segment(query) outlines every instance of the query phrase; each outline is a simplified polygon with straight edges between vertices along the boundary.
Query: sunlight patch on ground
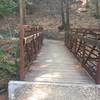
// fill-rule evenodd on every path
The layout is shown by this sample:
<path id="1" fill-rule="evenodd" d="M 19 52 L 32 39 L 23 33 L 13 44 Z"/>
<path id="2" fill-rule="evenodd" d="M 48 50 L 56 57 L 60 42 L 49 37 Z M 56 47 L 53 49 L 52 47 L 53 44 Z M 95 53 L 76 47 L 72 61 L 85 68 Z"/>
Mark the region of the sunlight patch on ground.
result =
<path id="1" fill-rule="evenodd" d="M 75 67 L 79 69 L 80 67 L 81 69 L 81 65 L 76 65 Z"/>
<path id="2" fill-rule="evenodd" d="M 54 52 L 53 57 L 57 57 L 58 55 L 59 54 L 55 53 Z"/>
<path id="3" fill-rule="evenodd" d="M 40 68 L 44 68 L 49 66 L 51 64 L 44 64 L 46 65 L 41 65 Z"/>
<path id="4" fill-rule="evenodd" d="M 80 0 L 83 2 L 81 7 L 77 9 L 79 10 L 77 12 L 79 13 L 83 12 L 87 12 L 87 8 L 86 7 L 87 0 Z M 89 3 L 89 0 L 88 1 Z"/>
<path id="5" fill-rule="evenodd" d="M 60 78 L 61 76 L 59 73 L 55 72 L 56 73 L 51 74 L 53 73 L 49 74 L 46 74 L 42 75 L 39 77 L 35 78 L 35 81 L 50 81 L 54 79 L 55 78 Z"/>
<path id="6" fill-rule="evenodd" d="M 82 5 L 85 5 L 87 1 L 87 0 L 80 0 L 83 2 Z M 88 0 L 89 3 L 90 0 Z"/>
<path id="7" fill-rule="evenodd" d="M 47 91 L 45 91 L 45 92 L 39 89 L 35 90 L 35 91 L 32 96 L 29 97 L 28 100 L 37 100 L 44 99 L 47 95 Z"/>
<path id="8" fill-rule="evenodd" d="M 46 60 L 47 63 L 50 63 L 54 61 L 51 59 Z"/>
<path id="9" fill-rule="evenodd" d="M 84 3 L 81 4 L 84 5 L 86 4 L 86 0 L 80 0 Z"/>

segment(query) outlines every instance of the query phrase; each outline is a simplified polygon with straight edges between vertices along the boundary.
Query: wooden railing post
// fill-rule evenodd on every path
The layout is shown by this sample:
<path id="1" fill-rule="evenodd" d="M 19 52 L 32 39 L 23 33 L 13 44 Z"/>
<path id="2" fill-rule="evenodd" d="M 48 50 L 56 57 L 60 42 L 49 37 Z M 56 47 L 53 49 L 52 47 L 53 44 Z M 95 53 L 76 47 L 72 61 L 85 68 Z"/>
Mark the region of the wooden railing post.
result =
<path id="1" fill-rule="evenodd" d="M 25 68 L 24 55 L 24 40 L 23 42 L 24 38 L 24 35 L 25 31 L 24 30 L 24 26 L 22 24 L 20 27 L 20 35 L 19 33 L 20 39 L 20 65 L 19 72 L 20 80 L 24 80 L 25 75 L 25 71 L 24 66 Z"/>
<path id="2" fill-rule="evenodd" d="M 96 83 L 99 84 L 100 84 L 100 53 L 99 51 L 99 55 L 97 67 L 96 79 Z M 99 49 L 100 51 L 100 48 Z"/>
<path id="3" fill-rule="evenodd" d="M 25 76 L 25 74 L 28 68 L 25 68 L 30 65 L 34 59 L 34 58 L 37 54 L 40 49 L 41 44 L 40 41 L 42 37 L 40 35 L 40 31 L 43 31 L 38 29 L 40 28 L 36 27 L 33 27 L 29 25 L 21 25 L 19 26 L 20 32 L 19 36 L 20 40 L 20 45 L 19 43 L 20 47 L 19 45 L 20 49 L 19 47 L 20 51 L 20 59 L 19 64 L 20 62 L 19 72 L 19 76 L 20 80 L 24 80 Z M 27 58 L 28 55 L 28 60 Z M 29 61 L 28 63 L 26 62 Z"/>

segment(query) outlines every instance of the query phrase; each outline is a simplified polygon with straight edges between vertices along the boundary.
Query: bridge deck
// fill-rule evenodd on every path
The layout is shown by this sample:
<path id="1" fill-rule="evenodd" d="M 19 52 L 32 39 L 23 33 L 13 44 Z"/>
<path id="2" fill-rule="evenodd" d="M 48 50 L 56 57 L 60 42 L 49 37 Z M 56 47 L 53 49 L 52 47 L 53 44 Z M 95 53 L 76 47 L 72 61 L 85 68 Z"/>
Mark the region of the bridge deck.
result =
<path id="1" fill-rule="evenodd" d="M 74 83 L 83 84 L 94 84 L 93 80 L 91 78 L 81 66 L 80 64 L 64 45 L 64 43 L 60 41 L 52 40 L 44 40 L 44 44 L 41 50 L 39 56 L 38 54 L 37 60 L 34 61 L 33 64 L 30 69 L 26 76 L 25 80 L 27 81 L 38 82 L 52 83 L 61 84 L 76 84 Z"/>

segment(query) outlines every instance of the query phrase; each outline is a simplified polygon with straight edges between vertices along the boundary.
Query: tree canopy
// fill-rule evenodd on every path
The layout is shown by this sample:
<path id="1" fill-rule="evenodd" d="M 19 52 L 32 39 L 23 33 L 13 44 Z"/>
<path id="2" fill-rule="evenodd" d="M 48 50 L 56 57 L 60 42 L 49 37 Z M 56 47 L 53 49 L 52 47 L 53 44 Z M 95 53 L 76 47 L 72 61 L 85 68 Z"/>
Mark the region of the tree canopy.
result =
<path id="1" fill-rule="evenodd" d="M 0 15 L 4 16 L 2 15 L 7 14 L 13 11 L 16 7 L 16 3 L 12 0 L 0 0 Z"/>

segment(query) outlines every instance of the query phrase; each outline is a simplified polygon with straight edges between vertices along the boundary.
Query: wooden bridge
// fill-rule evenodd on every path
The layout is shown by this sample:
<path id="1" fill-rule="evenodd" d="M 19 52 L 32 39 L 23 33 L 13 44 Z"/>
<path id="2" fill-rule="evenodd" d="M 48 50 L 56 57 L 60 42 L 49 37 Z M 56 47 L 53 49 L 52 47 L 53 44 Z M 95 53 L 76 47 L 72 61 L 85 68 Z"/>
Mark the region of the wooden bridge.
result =
<path id="1" fill-rule="evenodd" d="M 24 26 L 20 26 L 20 68 L 19 72 L 20 80 L 35 81 L 44 82 L 48 82 L 67 83 L 90 83 L 94 84 L 95 83 L 100 84 L 100 30 L 98 29 L 78 29 L 74 28 L 69 30 L 69 34 L 66 34 L 65 41 L 65 43 L 61 41 L 51 40 L 46 40 L 45 38 L 43 43 L 43 36 L 42 34 L 43 28 L 39 26 L 34 26 L 34 27 L 27 25 L 22 25 Z M 42 45 L 42 50 L 41 48 Z"/>
<path id="2" fill-rule="evenodd" d="M 25 81 L 17 82 L 10 82 L 9 85 L 9 99 L 12 100 L 80 100 L 81 97 L 81 100 L 100 100 L 100 86 L 95 84 L 100 84 L 100 30 L 96 29 L 70 29 L 68 33 L 65 36 L 65 42 L 56 40 L 43 39 L 43 28 L 39 26 L 37 27 L 38 26 L 31 27 L 33 26 L 23 25 L 25 26 L 20 26 L 20 67 L 19 72 L 20 80 L 24 80 Z"/>

